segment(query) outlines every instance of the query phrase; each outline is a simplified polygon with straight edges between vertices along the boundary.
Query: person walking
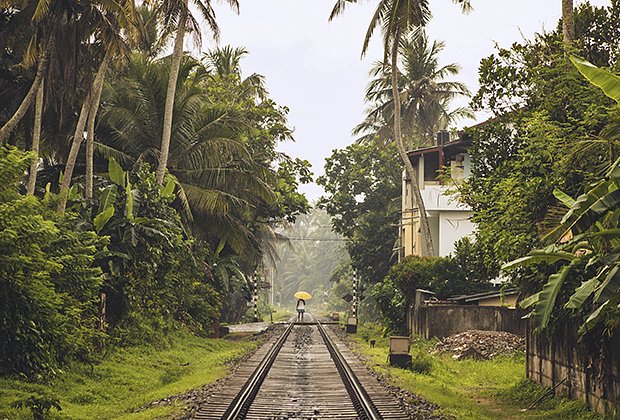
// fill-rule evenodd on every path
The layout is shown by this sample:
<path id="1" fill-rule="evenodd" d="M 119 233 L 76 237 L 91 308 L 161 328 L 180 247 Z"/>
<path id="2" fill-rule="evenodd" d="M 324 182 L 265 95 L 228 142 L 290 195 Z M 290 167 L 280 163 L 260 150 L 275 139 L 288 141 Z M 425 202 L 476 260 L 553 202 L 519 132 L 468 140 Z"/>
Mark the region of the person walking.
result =
<path id="1" fill-rule="evenodd" d="M 304 317 L 305 307 L 305 300 L 303 299 L 298 299 L 296 307 L 297 313 L 297 320 L 298 322 L 303 321 Z"/>

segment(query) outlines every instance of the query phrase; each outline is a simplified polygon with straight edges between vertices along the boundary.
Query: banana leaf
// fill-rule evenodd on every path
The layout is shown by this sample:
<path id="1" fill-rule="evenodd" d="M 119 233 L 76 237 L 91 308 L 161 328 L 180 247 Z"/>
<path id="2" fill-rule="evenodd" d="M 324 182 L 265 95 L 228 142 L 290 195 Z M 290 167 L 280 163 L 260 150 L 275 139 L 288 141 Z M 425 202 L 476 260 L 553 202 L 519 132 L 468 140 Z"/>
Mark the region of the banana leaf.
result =
<path id="1" fill-rule="evenodd" d="M 590 315 L 582 325 L 579 330 L 579 334 L 583 335 L 589 331 L 595 326 L 598 321 L 598 319 L 601 314 L 606 307 L 610 306 L 610 301 L 606 301 L 593 312 Z"/>
<path id="2" fill-rule="evenodd" d="M 570 58 L 573 63 L 580 72 L 584 76 L 593 84 L 598 87 L 608 96 L 620 104 L 620 77 L 603 69 L 597 67 L 588 61 L 576 56 L 571 56 Z"/>
<path id="3" fill-rule="evenodd" d="M 520 308 L 525 309 L 530 307 L 538 302 L 540 296 L 540 292 L 539 292 L 520 301 L 518 305 Z"/>
<path id="4" fill-rule="evenodd" d="M 567 194 L 557 188 L 555 188 L 553 192 L 553 195 L 561 202 L 567 207 L 570 208 L 575 204 L 575 200 Z"/>
<path id="5" fill-rule="evenodd" d="M 565 305 L 565 309 L 578 309 L 582 307 L 584 303 L 594 292 L 600 283 L 598 276 L 591 279 L 582 283 L 580 287 L 576 289 L 575 293 L 571 296 L 569 300 Z"/>
<path id="6" fill-rule="evenodd" d="M 99 200 L 99 213 L 100 213 L 106 210 L 111 206 L 113 206 L 116 201 L 118 194 L 116 185 L 110 185 L 104 189 L 101 194 Z"/>
<path id="7" fill-rule="evenodd" d="M 573 261 L 576 257 L 572 254 L 567 252 L 561 251 L 550 252 L 543 250 L 535 250 L 530 252 L 527 256 L 522 257 L 512 261 L 502 266 L 501 270 L 510 270 L 522 266 L 541 263 L 544 262 L 550 264 L 563 260 L 568 261 Z"/>
<path id="8" fill-rule="evenodd" d="M 125 187 L 125 173 L 122 168 L 120 164 L 112 157 L 110 157 L 108 167 L 109 176 L 111 181 L 120 186 Z"/>
<path id="9" fill-rule="evenodd" d="M 589 199 L 582 202 L 584 205 L 578 207 L 578 202 L 569 212 L 571 216 L 561 223 L 568 224 L 567 229 L 571 229 L 578 233 L 584 232 L 598 222 L 605 213 L 615 211 L 620 205 L 620 189 L 615 188 L 595 200 L 591 201 L 594 198 L 593 194 Z M 609 187 L 610 181 L 602 185 Z"/>
<path id="10" fill-rule="evenodd" d="M 616 265 L 605 271 L 608 272 L 604 281 L 598 289 L 594 298 L 596 302 L 601 303 L 611 299 L 614 294 L 617 294 L 620 289 L 620 267 Z"/>
<path id="11" fill-rule="evenodd" d="M 114 214 L 115 209 L 114 206 L 109 206 L 103 211 L 97 214 L 93 220 L 96 232 L 99 233 Z"/>
<path id="12" fill-rule="evenodd" d="M 548 279 L 547 283 L 543 287 L 539 295 L 539 298 L 534 308 L 533 317 L 533 321 L 535 326 L 540 329 L 543 329 L 547 326 L 553 310 L 555 306 L 555 302 L 565 280 L 573 265 L 568 265 L 561 268 L 559 273 L 552 274 Z"/>

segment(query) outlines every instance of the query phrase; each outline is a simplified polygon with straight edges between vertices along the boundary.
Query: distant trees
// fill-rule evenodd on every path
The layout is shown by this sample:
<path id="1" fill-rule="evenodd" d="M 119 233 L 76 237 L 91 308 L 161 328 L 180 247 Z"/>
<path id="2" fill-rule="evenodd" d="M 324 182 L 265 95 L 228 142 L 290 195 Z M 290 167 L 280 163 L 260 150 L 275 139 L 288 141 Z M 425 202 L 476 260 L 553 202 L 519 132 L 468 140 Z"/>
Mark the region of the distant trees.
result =
<path id="1" fill-rule="evenodd" d="M 324 291 L 329 291 L 331 277 L 338 264 L 346 259 L 343 238 L 331 230 L 330 217 L 324 210 L 314 209 L 310 213 L 298 217 L 294 225 L 289 226 L 280 231 L 283 240 L 278 246 L 278 259 L 275 276 L 275 295 L 279 303 L 285 305 L 292 305 L 294 301 L 293 294 L 301 289 L 314 295 L 313 302 L 320 303 L 325 303 Z"/>

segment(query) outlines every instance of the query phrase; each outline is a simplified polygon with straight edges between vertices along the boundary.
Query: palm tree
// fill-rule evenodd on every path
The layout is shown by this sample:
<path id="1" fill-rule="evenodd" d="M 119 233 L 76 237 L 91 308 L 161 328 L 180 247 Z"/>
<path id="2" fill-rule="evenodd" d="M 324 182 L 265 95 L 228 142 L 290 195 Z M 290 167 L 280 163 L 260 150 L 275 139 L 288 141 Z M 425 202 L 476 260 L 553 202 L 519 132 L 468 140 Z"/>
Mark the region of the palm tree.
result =
<path id="1" fill-rule="evenodd" d="M 562 0 L 562 15 L 563 37 L 563 43 L 568 46 L 573 43 L 575 30 L 574 25 L 574 11 L 573 0 Z"/>
<path id="2" fill-rule="evenodd" d="M 11 0 L 3 0 L 0 4 L 4 8 L 17 10 L 17 18 L 11 20 L 21 27 L 14 28 L 9 25 L 5 30 L 6 34 L 1 34 L 4 42 L 8 38 L 15 39 L 27 33 L 31 40 L 24 54 L 23 64 L 27 66 L 37 62 L 37 69 L 34 79 L 30 88 L 14 113 L 0 129 L 0 145 L 3 145 L 29 109 L 37 94 L 47 72 L 50 60 L 50 54 L 54 46 L 56 36 L 55 29 L 59 22 L 65 21 L 63 14 L 64 10 L 60 7 L 55 7 L 48 1 L 15 2 Z M 27 20 L 35 27 L 34 31 L 30 30 Z"/>
<path id="3" fill-rule="evenodd" d="M 435 41 L 430 46 L 427 36 L 422 30 L 403 39 L 400 48 L 401 63 L 398 76 L 399 90 L 402 103 L 402 122 L 406 145 L 409 149 L 425 145 L 438 131 L 446 129 L 449 124 L 461 118 L 472 117 L 472 112 L 467 108 L 449 109 L 450 103 L 454 98 L 461 96 L 469 96 L 469 91 L 463 83 L 444 80 L 448 77 L 458 74 L 459 68 L 455 63 L 439 67 L 438 56 L 444 47 L 444 43 Z M 393 141 L 393 136 L 390 128 L 393 124 L 394 105 L 391 87 L 391 67 L 376 61 L 370 73 L 374 79 L 370 82 L 366 92 L 366 100 L 373 105 L 366 112 L 366 119 L 353 130 L 354 135 L 362 135 L 358 141 L 366 141 L 376 137 L 383 143 Z"/>
<path id="4" fill-rule="evenodd" d="M 175 116 L 171 133 L 172 140 L 168 162 L 168 170 L 178 181 L 177 204 L 183 213 L 186 224 L 191 227 L 196 236 L 202 238 L 225 238 L 227 244 L 240 255 L 250 256 L 258 251 L 260 240 L 247 224 L 247 217 L 259 203 L 273 203 L 273 175 L 255 160 L 247 145 L 241 140 L 249 124 L 244 113 L 230 104 L 224 105 L 212 102 L 213 98 L 206 95 L 206 84 L 212 76 L 200 62 L 185 56 L 180 67 L 173 112 Z M 95 148 L 102 156 L 112 156 L 126 167 L 140 160 L 157 165 L 158 147 L 161 142 L 163 106 L 167 92 L 166 85 L 171 68 L 170 57 L 153 61 L 146 54 L 132 53 L 124 76 L 107 85 L 104 91 L 104 104 Z"/>
<path id="5" fill-rule="evenodd" d="M 417 179 L 417 175 L 408 157 L 402 136 L 401 123 L 401 105 L 398 87 L 398 56 L 401 39 L 413 30 L 424 26 L 431 17 L 428 0 L 379 0 L 365 36 L 362 49 L 362 56 L 366 53 L 371 38 L 377 28 L 382 27 L 384 54 L 384 62 L 389 56 L 391 60 L 391 77 L 393 98 L 399 98 L 399 100 L 394 101 L 394 136 L 401 158 L 404 163 L 406 171 L 412 182 L 414 196 L 419 208 L 421 227 L 429 256 L 435 254 L 428 220 L 424 203 L 421 196 Z M 357 3 L 361 0 L 338 0 L 333 9 L 329 18 L 331 20 L 343 12 L 348 3 Z M 465 12 L 470 8 L 470 0 L 452 0 L 461 5 Z"/>
<path id="6" fill-rule="evenodd" d="M 92 198 L 92 144 L 94 133 L 95 120 L 98 109 L 106 71 L 113 55 L 123 49 L 123 41 L 121 37 L 122 26 L 118 22 L 124 22 L 125 29 L 134 23 L 134 5 L 132 0 L 125 0 L 120 2 L 110 3 L 91 3 L 80 18 L 90 23 L 85 32 L 81 34 L 82 38 L 87 40 L 94 36 L 99 38 L 104 50 L 103 57 L 97 67 L 96 73 L 92 83 L 86 90 L 76 126 L 70 151 L 66 161 L 60 188 L 60 200 L 58 204 L 58 213 L 64 213 L 67 201 L 67 197 L 74 169 L 84 136 L 84 132 L 87 122 L 91 138 L 87 141 L 86 162 L 87 173 L 86 178 L 86 198 Z"/>
<path id="7" fill-rule="evenodd" d="M 42 119 L 44 95 L 44 80 L 42 80 L 38 90 L 35 105 L 35 113 L 31 151 L 35 153 L 37 158 L 34 158 L 30 166 L 26 189 L 28 195 L 34 195 L 39 162 L 38 160 L 40 143 Z"/>
<path id="8" fill-rule="evenodd" d="M 189 0 L 164 0 L 159 8 L 166 28 L 176 27 L 176 33 L 167 88 L 164 112 L 159 161 L 156 173 L 157 181 L 162 185 L 167 166 L 171 140 L 174 100 L 180 66 L 183 53 L 183 45 L 185 32 L 189 22 L 189 27 L 199 36 L 200 32 L 199 26 L 189 11 Z M 210 27 L 216 40 L 219 38 L 219 29 L 215 20 L 215 14 L 210 0 L 194 0 L 194 4 Z M 239 9 L 238 0 L 225 0 L 237 13 Z"/>
<path id="9" fill-rule="evenodd" d="M 237 79 L 242 87 L 241 91 L 249 98 L 263 100 L 267 98 L 268 94 L 265 85 L 265 81 L 263 76 L 255 73 L 244 79 L 242 77 L 242 73 L 240 64 L 242 58 L 249 52 L 243 47 L 238 47 L 234 48 L 229 45 L 220 48 L 217 47 L 205 54 L 204 59 L 207 70 L 216 77 L 233 77 Z"/>

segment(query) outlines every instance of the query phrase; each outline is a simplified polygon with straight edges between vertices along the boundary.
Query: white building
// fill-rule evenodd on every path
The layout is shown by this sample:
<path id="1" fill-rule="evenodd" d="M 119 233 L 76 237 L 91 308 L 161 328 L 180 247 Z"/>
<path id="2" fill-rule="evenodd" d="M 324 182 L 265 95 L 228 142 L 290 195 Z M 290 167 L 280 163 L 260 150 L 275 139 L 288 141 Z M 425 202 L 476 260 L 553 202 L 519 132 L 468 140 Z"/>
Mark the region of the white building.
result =
<path id="1" fill-rule="evenodd" d="M 454 251 L 454 243 L 465 236 L 471 236 L 475 230 L 475 226 L 471 221 L 471 209 L 459 203 L 448 193 L 448 189 L 453 189 L 470 176 L 471 162 L 467 151 L 471 141 L 465 133 L 459 133 L 459 138 L 451 142 L 449 132 L 439 132 L 437 136 L 436 145 L 407 152 L 417 175 L 421 195 L 426 207 L 435 254 L 439 256 L 446 256 Z M 424 239 L 421 232 L 419 211 L 412 190 L 411 181 L 403 171 L 402 218 L 401 222 L 399 258 L 410 255 L 428 256 Z"/>

